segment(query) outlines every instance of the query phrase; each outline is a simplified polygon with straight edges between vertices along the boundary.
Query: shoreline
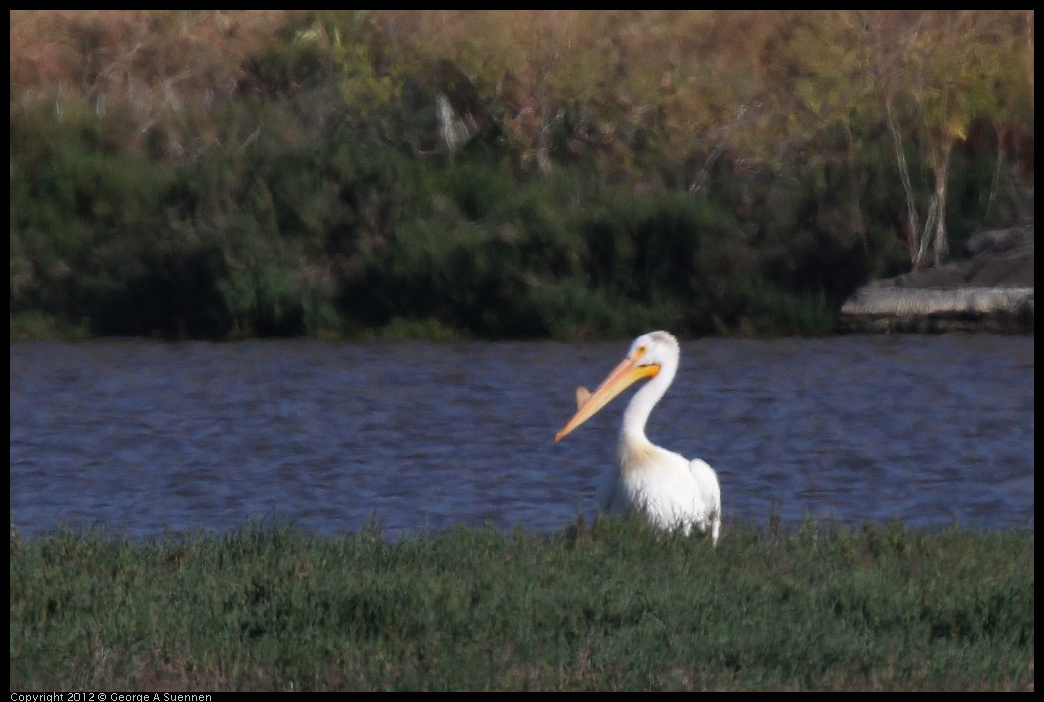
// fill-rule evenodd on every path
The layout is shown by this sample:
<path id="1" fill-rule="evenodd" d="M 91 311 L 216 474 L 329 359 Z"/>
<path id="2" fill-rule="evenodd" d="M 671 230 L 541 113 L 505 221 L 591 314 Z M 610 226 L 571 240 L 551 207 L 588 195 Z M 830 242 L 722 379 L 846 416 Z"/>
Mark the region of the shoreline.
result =
<path id="1" fill-rule="evenodd" d="M 842 306 L 839 319 L 842 330 L 853 332 L 889 333 L 893 332 L 942 333 L 958 331 L 1012 334 L 1033 334 L 1034 330 L 1034 225 L 1033 221 L 1013 228 L 982 233 L 969 240 L 965 248 L 971 258 L 870 283 L 856 290 Z"/>

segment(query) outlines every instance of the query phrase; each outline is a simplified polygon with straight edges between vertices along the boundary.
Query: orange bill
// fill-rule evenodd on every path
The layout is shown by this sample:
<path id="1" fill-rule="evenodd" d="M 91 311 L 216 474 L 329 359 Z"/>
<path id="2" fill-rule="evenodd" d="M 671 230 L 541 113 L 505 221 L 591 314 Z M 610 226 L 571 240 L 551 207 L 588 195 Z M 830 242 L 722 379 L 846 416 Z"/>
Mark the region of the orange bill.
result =
<path id="1" fill-rule="evenodd" d="M 555 442 L 559 441 L 595 414 L 628 387 L 638 380 L 656 375 L 660 371 L 660 366 L 656 364 L 637 366 L 629 356 L 619 364 L 593 393 L 586 397 L 588 391 L 578 387 L 577 396 L 578 411 L 560 431 L 555 435 Z"/>

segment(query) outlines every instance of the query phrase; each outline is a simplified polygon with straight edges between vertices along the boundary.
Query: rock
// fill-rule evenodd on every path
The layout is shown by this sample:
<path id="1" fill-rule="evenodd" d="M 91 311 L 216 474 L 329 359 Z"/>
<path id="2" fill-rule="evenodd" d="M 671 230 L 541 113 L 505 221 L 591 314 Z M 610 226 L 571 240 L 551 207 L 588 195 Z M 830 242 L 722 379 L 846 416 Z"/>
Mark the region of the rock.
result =
<path id="1" fill-rule="evenodd" d="M 964 247 L 971 258 L 871 283 L 857 290 L 841 307 L 841 324 L 846 330 L 881 332 L 920 332 L 985 331 L 1003 333 L 1034 333 L 1034 285 L 1033 281 L 1034 223 L 1030 222 L 1014 228 L 983 233 L 970 239 Z"/>

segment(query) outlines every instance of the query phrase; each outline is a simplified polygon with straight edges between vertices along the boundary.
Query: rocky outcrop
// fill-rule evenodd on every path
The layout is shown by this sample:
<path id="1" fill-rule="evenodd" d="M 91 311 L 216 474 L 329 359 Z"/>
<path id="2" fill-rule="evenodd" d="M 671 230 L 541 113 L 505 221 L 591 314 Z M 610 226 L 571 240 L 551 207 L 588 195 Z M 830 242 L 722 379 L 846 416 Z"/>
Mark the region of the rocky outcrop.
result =
<path id="1" fill-rule="evenodd" d="M 871 283 L 857 290 L 841 307 L 841 324 L 846 330 L 880 332 L 920 332 L 985 331 L 1003 333 L 1032 333 L 1034 328 L 1034 294 L 1033 287 L 1034 226 L 1032 222 L 1014 228 L 983 233 L 970 239 L 964 247 L 971 258 Z"/>

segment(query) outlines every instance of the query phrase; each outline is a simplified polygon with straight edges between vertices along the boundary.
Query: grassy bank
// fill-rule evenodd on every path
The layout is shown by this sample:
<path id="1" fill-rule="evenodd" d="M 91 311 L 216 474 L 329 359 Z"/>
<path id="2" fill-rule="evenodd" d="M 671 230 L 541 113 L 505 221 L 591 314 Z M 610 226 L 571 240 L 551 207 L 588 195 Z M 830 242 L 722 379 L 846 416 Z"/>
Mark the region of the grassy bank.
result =
<path id="1" fill-rule="evenodd" d="M 463 529 L 387 542 L 378 531 L 316 539 L 285 528 L 246 528 L 232 535 L 136 543 L 95 534 L 66 533 L 11 543 L 11 689 L 635 689 L 1032 690 L 1034 678 L 1034 538 L 1029 532 L 911 532 L 898 525 L 850 530 L 807 523 L 791 534 L 775 528 L 734 527 L 714 550 L 706 541 L 656 534 L 629 522 L 603 521 L 553 536 Z"/>

